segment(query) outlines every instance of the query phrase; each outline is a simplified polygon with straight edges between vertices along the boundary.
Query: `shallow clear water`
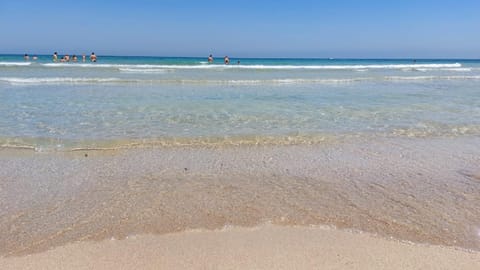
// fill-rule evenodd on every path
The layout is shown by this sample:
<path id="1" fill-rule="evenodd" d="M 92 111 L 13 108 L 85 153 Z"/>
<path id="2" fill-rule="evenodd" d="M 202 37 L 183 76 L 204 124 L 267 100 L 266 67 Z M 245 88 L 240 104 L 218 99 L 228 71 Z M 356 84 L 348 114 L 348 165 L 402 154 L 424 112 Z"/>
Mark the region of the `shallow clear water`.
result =
<path id="1" fill-rule="evenodd" d="M 150 233 L 162 234 L 195 229 L 218 229 L 228 226 L 255 226 L 259 224 L 300 225 L 324 224 L 367 232 L 403 240 L 480 250 L 480 137 L 466 137 L 459 138 L 379 138 L 375 140 L 354 139 L 341 143 L 310 145 L 202 147 L 167 147 L 104 151 L 84 151 L 37 153 L 27 151 L 6 149 L 0 150 L 0 244 L 0 255 L 20 255 L 47 250 L 53 247 L 79 241 L 109 239 L 121 239 L 131 235 Z"/>
<path id="2" fill-rule="evenodd" d="M 206 58 L 100 57 L 98 63 L 52 63 L 49 56 L 41 56 L 37 62 L 24 62 L 21 56 L 0 56 L 0 217 L 0 254 L 25 254 L 80 240 L 118 238 L 144 233 L 168 233 L 198 228 L 219 228 L 230 225 L 251 226 L 267 222 L 289 225 L 325 224 L 418 242 L 480 249 L 480 169 L 480 60 L 393 60 L 303 59 L 241 59 L 241 65 L 206 64 Z M 163 145 L 241 145 L 229 147 L 148 147 Z M 69 151 L 80 149 L 107 149 L 136 148 L 111 151 Z M 48 153 L 6 149 L 25 147 Z M 309 145 L 344 138 L 350 139 L 335 143 Z"/>
<path id="3" fill-rule="evenodd" d="M 109 148 L 148 144 L 196 144 L 225 143 L 230 144 L 267 142 L 271 144 L 298 143 L 312 143 L 339 136 L 456 136 L 480 134 L 480 61 L 468 60 L 415 60 L 281 59 L 240 59 L 241 64 L 236 64 L 238 59 L 231 59 L 231 66 L 222 65 L 220 58 L 211 66 L 202 58 L 100 57 L 98 63 L 52 63 L 50 56 L 41 56 L 36 62 L 24 62 L 22 56 L 0 56 L 0 144 L 4 147 L 26 147 L 38 149 Z"/>

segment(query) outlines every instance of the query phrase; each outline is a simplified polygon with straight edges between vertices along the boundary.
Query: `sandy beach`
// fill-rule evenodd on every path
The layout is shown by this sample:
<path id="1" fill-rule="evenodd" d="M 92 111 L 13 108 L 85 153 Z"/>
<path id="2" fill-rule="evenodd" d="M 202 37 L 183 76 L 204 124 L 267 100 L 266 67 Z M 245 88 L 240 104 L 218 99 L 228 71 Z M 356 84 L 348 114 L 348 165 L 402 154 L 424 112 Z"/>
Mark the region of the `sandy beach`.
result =
<path id="1" fill-rule="evenodd" d="M 480 38 L 478 34 L 480 1 L 305 1 L 114 1 L 23 1 L 0 1 L 1 40 L 0 45 L 0 270 L 153 269 L 385 269 L 480 270 Z"/>
<path id="2" fill-rule="evenodd" d="M 19 269 L 44 265 L 46 269 L 103 269 L 123 267 L 127 269 L 155 267 L 160 264 L 166 268 L 235 269 L 249 268 L 310 269 L 319 266 L 335 269 L 452 269 L 477 269 L 480 246 L 480 179 L 479 175 L 480 140 L 476 137 L 415 139 L 402 138 L 336 142 L 314 145 L 199 147 L 168 147 L 106 151 L 85 151 L 34 153 L 28 150 L 5 149 L 0 152 L 0 199 L 2 203 L 0 225 L 0 249 L 2 269 Z M 397 241 L 409 241 L 418 244 L 406 244 Z M 328 230 L 317 226 L 330 226 Z"/>
<path id="3" fill-rule="evenodd" d="M 0 259 L 2 269 L 118 269 L 466 269 L 480 269 L 480 252 L 469 252 L 452 248 L 406 243 L 385 239 L 362 233 L 356 233 L 324 227 L 297 227 L 265 225 L 253 228 L 230 228 L 214 231 L 192 231 L 156 236 L 149 235 L 131 236 L 124 240 L 106 240 L 99 242 L 84 242 L 71 244 L 45 252 L 24 257 Z"/>

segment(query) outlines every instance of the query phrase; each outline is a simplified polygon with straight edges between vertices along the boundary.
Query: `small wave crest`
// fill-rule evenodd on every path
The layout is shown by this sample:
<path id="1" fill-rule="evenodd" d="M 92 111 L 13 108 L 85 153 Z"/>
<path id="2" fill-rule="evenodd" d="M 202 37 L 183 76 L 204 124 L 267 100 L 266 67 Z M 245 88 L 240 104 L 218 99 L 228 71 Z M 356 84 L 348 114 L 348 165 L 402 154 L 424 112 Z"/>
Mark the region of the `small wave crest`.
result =
<path id="1" fill-rule="evenodd" d="M 0 66 L 28 66 L 32 64 L 31 62 L 0 62 Z"/>
<path id="2" fill-rule="evenodd" d="M 390 81 L 422 81 L 443 80 L 480 80 L 480 76 L 388 76 L 383 78 L 385 79 L 383 80 Z"/>
<path id="3" fill-rule="evenodd" d="M 83 78 L 61 77 L 34 78 L 5 77 L 4 78 L 0 78 L 0 82 L 5 82 L 9 83 L 13 85 L 31 85 L 54 84 L 82 84 L 103 83 L 109 83 L 128 82 L 129 80 L 122 79 L 116 78 Z"/>
<path id="4" fill-rule="evenodd" d="M 420 68 L 433 68 L 431 69 L 440 68 L 460 68 L 462 65 L 459 63 L 452 64 L 413 64 L 409 65 L 403 64 L 379 65 L 318 65 L 306 66 L 284 65 L 280 65 L 276 66 L 274 65 L 270 66 L 266 65 L 254 65 L 236 66 L 237 68 L 256 69 L 313 69 L 336 70 L 360 70 L 362 71 L 370 69 L 397 69 Z"/>
<path id="5" fill-rule="evenodd" d="M 91 141 L 69 141 L 41 139 L 37 141 L 31 138 L 24 140 L 17 138 L 12 139 L 6 138 L 0 138 L 0 148 L 9 149 L 31 150 L 37 152 L 51 152 L 101 150 L 115 150 L 158 147 L 212 147 L 235 146 L 274 145 L 289 145 L 312 144 L 328 143 L 337 140 L 339 136 L 333 136 L 326 133 L 321 135 L 300 135 L 272 136 L 262 135 L 240 136 L 202 137 L 187 138 L 181 137 L 148 138 L 142 139 L 122 139 Z"/>
<path id="6" fill-rule="evenodd" d="M 322 79 L 308 79 L 298 78 L 247 80 L 236 80 L 182 79 L 144 79 L 122 78 L 94 78 L 53 77 L 39 78 L 1 77 L 0 82 L 8 83 L 12 85 L 38 85 L 61 84 L 160 84 L 180 84 L 203 85 L 277 85 L 300 84 L 340 84 L 361 82 L 370 81 L 395 81 L 399 82 L 406 81 L 421 81 L 444 80 L 480 80 L 480 75 L 478 76 L 399 76 L 369 77 L 341 78 L 332 79 L 328 78 Z"/>
<path id="7" fill-rule="evenodd" d="M 374 64 L 370 65 L 212 65 L 208 64 L 182 65 L 165 65 L 143 64 L 106 64 L 90 63 L 86 64 L 68 63 L 47 63 L 41 65 L 48 67 L 75 67 L 98 68 L 135 69 L 219 69 L 223 70 L 228 69 L 239 69 L 262 70 L 292 70 L 296 69 L 313 70 L 358 70 L 381 69 L 417 69 L 428 68 L 432 69 L 451 68 L 460 68 L 463 66 L 459 63 L 447 64 L 399 64 L 377 65 Z"/>
<path id="8" fill-rule="evenodd" d="M 417 71 L 425 72 L 434 71 L 444 71 L 461 72 L 470 72 L 473 70 L 470 68 L 442 68 L 438 69 L 432 68 L 417 68 L 412 70 Z"/>
<path id="9" fill-rule="evenodd" d="M 172 69 L 154 68 L 119 68 L 119 71 L 126 73 L 130 73 L 149 74 L 163 74 L 175 71 Z"/>
<path id="10" fill-rule="evenodd" d="M 163 147 L 214 147 L 237 146 L 256 146 L 305 145 L 326 144 L 340 142 L 351 139 L 366 138 L 370 139 L 388 137 L 430 138 L 447 137 L 478 136 L 480 133 L 480 126 L 475 124 L 467 125 L 453 125 L 438 123 L 425 123 L 415 127 L 396 127 L 388 131 L 366 132 L 336 133 L 338 132 L 329 133 L 278 135 L 246 135 L 191 137 L 167 137 L 134 139 L 124 138 L 100 140 L 75 140 L 73 141 L 65 139 L 27 138 L 23 139 L 18 137 L 12 138 L 0 138 L 0 149 L 10 149 L 31 150 L 36 152 L 67 151 L 102 150 L 114 150 Z"/>

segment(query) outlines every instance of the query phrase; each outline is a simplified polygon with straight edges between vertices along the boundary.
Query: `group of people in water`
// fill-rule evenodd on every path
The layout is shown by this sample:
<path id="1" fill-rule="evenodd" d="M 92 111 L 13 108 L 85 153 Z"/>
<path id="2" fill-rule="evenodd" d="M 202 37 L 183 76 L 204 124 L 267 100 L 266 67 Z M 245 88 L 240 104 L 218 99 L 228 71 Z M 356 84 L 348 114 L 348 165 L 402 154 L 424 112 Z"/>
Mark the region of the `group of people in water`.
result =
<path id="1" fill-rule="evenodd" d="M 77 62 L 79 61 L 77 55 L 74 55 L 70 58 L 69 54 L 67 54 L 63 56 L 59 59 L 58 53 L 56 52 L 55 51 L 52 57 L 53 62 Z M 90 62 L 97 62 L 97 57 L 94 52 L 92 52 L 89 58 Z M 26 61 L 30 61 L 30 57 L 28 54 L 24 54 L 24 60 Z M 86 56 L 84 53 L 82 56 L 82 62 L 86 62 Z M 35 54 L 32 58 L 33 62 L 34 61 L 38 60 L 38 58 Z"/>
<path id="2" fill-rule="evenodd" d="M 30 56 L 28 54 L 24 54 L 24 60 L 26 61 L 30 61 Z M 34 61 L 38 60 L 38 56 L 36 55 L 35 54 L 32 58 L 33 62 Z"/>
<path id="3" fill-rule="evenodd" d="M 56 52 L 55 51 L 52 58 L 53 62 L 59 62 L 57 61 L 64 62 L 70 62 L 70 61 L 74 62 L 78 62 L 78 57 L 75 55 L 74 54 L 70 60 L 70 56 L 67 54 L 63 56 L 59 61 L 58 57 L 58 53 Z M 90 62 L 95 62 L 97 61 L 97 57 L 94 52 L 92 52 L 89 58 L 90 60 Z M 82 62 L 86 62 L 86 56 L 84 53 L 82 56 Z"/>
<path id="4" fill-rule="evenodd" d="M 212 54 L 210 54 L 208 58 L 208 63 L 210 64 L 214 62 L 214 59 Z M 228 56 L 225 56 L 224 59 L 224 64 L 226 65 L 230 64 L 230 60 Z M 240 62 L 238 59 L 237 64 L 240 64 Z"/>
<path id="5" fill-rule="evenodd" d="M 78 55 L 72 55 L 71 59 L 69 54 L 66 54 L 59 59 L 58 53 L 54 51 L 52 58 L 53 62 L 78 62 L 79 60 L 77 56 Z M 97 62 L 97 57 L 94 52 L 92 52 L 89 58 L 90 62 Z M 230 60 L 228 56 L 224 56 L 224 64 L 226 65 L 230 64 Z M 214 59 L 212 54 L 210 54 L 208 58 L 208 63 L 210 64 L 214 62 Z M 24 60 L 26 61 L 30 61 L 30 57 L 28 54 L 24 54 Z M 82 62 L 86 62 L 86 56 L 84 53 L 82 56 Z M 38 58 L 35 54 L 32 59 L 33 61 L 38 60 Z M 240 61 L 238 59 L 237 64 L 240 64 Z"/>

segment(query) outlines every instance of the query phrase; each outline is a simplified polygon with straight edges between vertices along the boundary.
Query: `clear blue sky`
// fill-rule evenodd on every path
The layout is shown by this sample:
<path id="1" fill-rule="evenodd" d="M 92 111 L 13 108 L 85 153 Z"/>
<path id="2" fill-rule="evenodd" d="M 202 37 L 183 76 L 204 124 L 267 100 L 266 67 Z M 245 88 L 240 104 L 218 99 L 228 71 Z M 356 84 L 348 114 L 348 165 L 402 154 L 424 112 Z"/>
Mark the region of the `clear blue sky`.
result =
<path id="1" fill-rule="evenodd" d="M 12 53 L 49 54 L 55 51 L 62 53 L 86 53 L 93 51 L 101 55 L 201 56 L 209 54 L 248 57 L 398 57 L 480 58 L 480 0 L 333 0 L 329 1 L 289 0 L 172 0 L 102 1 L 84 0 L 80 1 L 64 0 L 0 0 L 0 53 Z"/>

